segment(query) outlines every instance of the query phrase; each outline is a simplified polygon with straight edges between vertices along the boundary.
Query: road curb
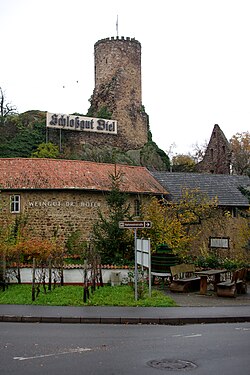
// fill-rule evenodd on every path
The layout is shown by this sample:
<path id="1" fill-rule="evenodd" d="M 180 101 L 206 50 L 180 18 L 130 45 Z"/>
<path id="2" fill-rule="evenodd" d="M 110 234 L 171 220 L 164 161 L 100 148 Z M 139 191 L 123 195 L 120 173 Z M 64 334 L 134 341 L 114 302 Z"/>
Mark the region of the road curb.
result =
<path id="1" fill-rule="evenodd" d="M 50 317 L 28 316 L 2 315 L 0 318 L 0 322 L 6 322 L 29 323 L 49 323 L 72 324 L 125 324 L 129 325 L 133 324 L 154 325 L 181 325 L 196 324 L 235 323 L 250 322 L 250 316 L 232 317 L 198 317 L 192 318 L 188 317 L 176 318 L 158 318 L 140 317 L 136 318 L 126 317 L 128 318 L 122 317 Z"/>

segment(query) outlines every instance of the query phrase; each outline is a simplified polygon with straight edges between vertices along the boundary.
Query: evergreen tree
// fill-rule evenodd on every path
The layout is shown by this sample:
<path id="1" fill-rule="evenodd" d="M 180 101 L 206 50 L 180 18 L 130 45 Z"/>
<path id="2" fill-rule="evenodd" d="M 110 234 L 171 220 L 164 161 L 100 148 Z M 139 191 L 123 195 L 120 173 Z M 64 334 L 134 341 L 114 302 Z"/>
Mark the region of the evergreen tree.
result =
<path id="1" fill-rule="evenodd" d="M 108 209 L 108 213 L 106 216 L 99 210 L 98 214 L 99 220 L 93 225 L 93 241 L 97 250 L 98 250 L 101 256 L 102 264 L 120 264 L 133 259 L 133 239 L 129 230 L 119 229 L 119 221 L 131 219 L 129 212 L 130 206 L 127 202 L 128 196 L 120 191 L 120 186 L 122 175 L 121 173 L 115 170 L 114 174 L 110 176 L 112 187 L 106 198 Z"/>

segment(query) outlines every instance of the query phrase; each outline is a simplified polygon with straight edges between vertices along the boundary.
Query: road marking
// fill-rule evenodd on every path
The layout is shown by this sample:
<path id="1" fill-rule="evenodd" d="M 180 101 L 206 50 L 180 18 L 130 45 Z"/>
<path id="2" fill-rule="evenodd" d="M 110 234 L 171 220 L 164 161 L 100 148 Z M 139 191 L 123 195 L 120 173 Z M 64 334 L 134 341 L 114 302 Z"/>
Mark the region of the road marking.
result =
<path id="1" fill-rule="evenodd" d="M 250 331 L 250 328 L 244 328 L 238 327 L 240 328 L 234 328 L 237 330 Z"/>
<path id="2" fill-rule="evenodd" d="M 200 337 L 203 335 L 201 334 L 191 334 L 193 335 L 182 336 L 186 338 Z"/>
<path id="3" fill-rule="evenodd" d="M 67 351 L 55 353 L 39 355 L 34 356 L 30 357 L 13 357 L 14 360 L 18 360 L 21 361 L 26 360 L 30 360 L 40 358 L 49 357 L 53 356 L 64 355 L 74 353 L 79 353 L 93 350 L 90 348 L 77 348 L 75 349 L 70 349 Z"/>
<path id="4" fill-rule="evenodd" d="M 188 335 L 179 334 L 175 335 L 172 335 L 172 337 L 182 337 L 187 338 L 200 337 L 203 335 L 201 334 L 194 334 Z"/>

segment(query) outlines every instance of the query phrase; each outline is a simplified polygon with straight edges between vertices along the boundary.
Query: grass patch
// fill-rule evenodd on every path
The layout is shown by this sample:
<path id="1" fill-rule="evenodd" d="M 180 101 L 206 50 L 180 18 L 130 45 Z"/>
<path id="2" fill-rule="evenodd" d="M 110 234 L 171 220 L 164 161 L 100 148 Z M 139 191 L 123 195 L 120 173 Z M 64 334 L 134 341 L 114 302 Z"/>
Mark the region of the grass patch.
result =
<path id="1" fill-rule="evenodd" d="M 4 291 L 6 292 L 0 291 L 0 304 L 22 304 L 56 306 L 126 306 L 157 307 L 167 307 L 176 306 L 176 302 L 159 290 L 152 290 L 152 297 L 150 298 L 146 292 L 144 297 L 135 301 L 134 296 L 134 292 L 131 286 L 126 285 L 120 286 L 106 286 L 98 288 L 94 293 L 90 293 L 90 297 L 87 303 L 83 304 L 83 288 L 80 286 L 69 286 L 57 287 L 52 291 L 45 293 L 41 291 L 37 299 L 32 303 L 31 295 L 32 289 L 31 285 L 24 285 L 12 284 Z"/>

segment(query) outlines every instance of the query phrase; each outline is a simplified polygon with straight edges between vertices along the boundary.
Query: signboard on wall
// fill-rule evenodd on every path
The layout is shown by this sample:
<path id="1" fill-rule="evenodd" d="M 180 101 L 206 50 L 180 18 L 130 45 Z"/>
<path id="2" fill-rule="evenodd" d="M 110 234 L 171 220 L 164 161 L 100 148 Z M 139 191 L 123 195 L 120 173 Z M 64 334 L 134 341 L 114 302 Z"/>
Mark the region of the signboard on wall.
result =
<path id="1" fill-rule="evenodd" d="M 47 116 L 46 127 L 48 128 L 68 130 L 75 131 L 80 131 L 100 133 L 113 134 L 117 134 L 117 120 L 109 120 L 105 119 L 88 117 L 72 115 L 51 113 L 47 112 Z"/>
<path id="2" fill-rule="evenodd" d="M 209 240 L 209 247 L 212 248 L 220 248 L 229 249 L 229 237 L 210 237 Z"/>

